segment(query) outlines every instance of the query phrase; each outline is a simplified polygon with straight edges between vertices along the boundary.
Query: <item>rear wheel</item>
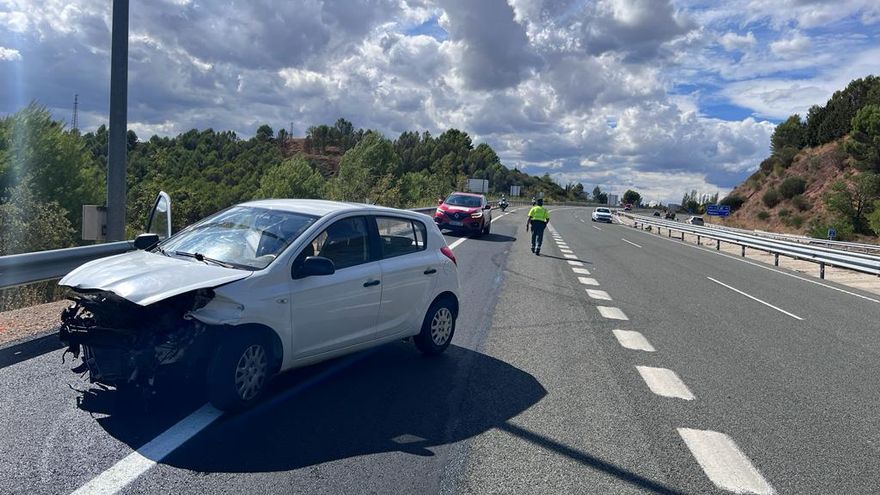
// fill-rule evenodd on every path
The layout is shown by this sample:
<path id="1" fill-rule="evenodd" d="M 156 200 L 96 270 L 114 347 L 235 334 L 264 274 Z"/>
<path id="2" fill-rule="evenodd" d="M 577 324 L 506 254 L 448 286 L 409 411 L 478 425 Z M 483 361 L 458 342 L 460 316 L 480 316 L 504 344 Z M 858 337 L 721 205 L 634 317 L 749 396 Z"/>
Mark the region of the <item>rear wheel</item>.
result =
<path id="1" fill-rule="evenodd" d="M 436 355 L 442 353 L 449 345 L 454 335 L 456 316 L 454 306 L 450 299 L 440 299 L 432 304 L 425 317 L 420 333 L 413 338 L 416 346 L 423 354 L 430 355 Z"/>
<path id="2" fill-rule="evenodd" d="M 221 344 L 208 367 L 207 383 L 209 401 L 219 409 L 229 411 L 243 409 L 253 404 L 263 392 L 270 377 L 270 350 L 264 339 L 250 333 L 230 337 Z"/>

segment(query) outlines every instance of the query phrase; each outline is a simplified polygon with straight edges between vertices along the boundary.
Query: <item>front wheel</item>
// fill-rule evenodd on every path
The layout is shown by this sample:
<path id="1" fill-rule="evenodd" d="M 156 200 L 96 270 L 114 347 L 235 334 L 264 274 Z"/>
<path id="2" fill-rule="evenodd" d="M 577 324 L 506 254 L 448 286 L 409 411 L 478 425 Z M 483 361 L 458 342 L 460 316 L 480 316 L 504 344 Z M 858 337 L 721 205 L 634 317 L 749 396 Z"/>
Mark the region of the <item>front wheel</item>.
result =
<path id="1" fill-rule="evenodd" d="M 270 377 L 269 349 L 263 340 L 251 334 L 243 334 L 230 337 L 222 343 L 208 366 L 207 384 L 209 401 L 218 409 L 230 411 L 243 409 L 253 404 L 263 392 Z"/>
<path id="2" fill-rule="evenodd" d="M 419 351 L 426 355 L 437 355 L 443 352 L 449 345 L 454 335 L 456 316 L 453 305 L 449 299 L 442 299 L 433 303 L 426 314 L 420 333 L 414 337 L 414 342 Z"/>

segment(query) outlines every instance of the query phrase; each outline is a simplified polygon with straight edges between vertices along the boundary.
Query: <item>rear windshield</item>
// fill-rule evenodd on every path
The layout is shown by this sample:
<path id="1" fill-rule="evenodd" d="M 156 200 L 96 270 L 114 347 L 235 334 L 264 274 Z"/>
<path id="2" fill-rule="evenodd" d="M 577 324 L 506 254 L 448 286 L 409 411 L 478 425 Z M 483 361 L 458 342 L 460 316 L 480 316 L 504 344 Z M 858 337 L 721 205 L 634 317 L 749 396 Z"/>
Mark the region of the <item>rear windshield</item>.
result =
<path id="1" fill-rule="evenodd" d="M 610 213 L 610 210 L 606 208 L 597 208 L 596 212 L 597 211 L 599 213 Z"/>
<path id="2" fill-rule="evenodd" d="M 481 198 L 474 196 L 453 194 L 448 197 L 444 202 L 445 204 L 453 206 L 473 207 L 477 207 L 481 206 Z"/>

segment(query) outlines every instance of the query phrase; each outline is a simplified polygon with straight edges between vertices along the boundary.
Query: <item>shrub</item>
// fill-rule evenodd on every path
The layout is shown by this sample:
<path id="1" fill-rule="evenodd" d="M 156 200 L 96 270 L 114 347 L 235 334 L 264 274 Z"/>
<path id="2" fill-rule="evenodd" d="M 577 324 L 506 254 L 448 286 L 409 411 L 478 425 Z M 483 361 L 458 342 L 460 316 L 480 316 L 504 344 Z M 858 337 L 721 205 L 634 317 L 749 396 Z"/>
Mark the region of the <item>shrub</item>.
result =
<path id="1" fill-rule="evenodd" d="M 807 199 L 803 197 L 803 196 L 799 194 L 792 197 L 791 199 L 791 203 L 798 211 L 803 212 L 809 210 L 811 206 Z"/>
<path id="2" fill-rule="evenodd" d="M 763 203 L 769 208 L 775 207 L 781 200 L 779 193 L 774 189 L 771 188 L 765 192 L 762 198 Z"/>
<path id="3" fill-rule="evenodd" d="M 799 176 L 793 176 L 785 179 L 779 187 L 779 192 L 784 198 L 789 199 L 804 192 L 806 188 L 806 180 Z"/>
<path id="4" fill-rule="evenodd" d="M 790 215 L 790 210 L 789 210 L 785 208 L 781 208 L 778 213 L 778 217 L 782 218 L 787 217 Z"/>
<path id="5" fill-rule="evenodd" d="M 795 157 L 799 151 L 797 148 L 790 146 L 786 146 L 774 154 L 777 158 L 782 167 L 787 168 L 793 163 Z"/>
<path id="6" fill-rule="evenodd" d="M 805 219 L 803 216 L 799 215 L 794 215 L 790 217 L 789 221 L 789 225 L 798 229 L 802 227 L 804 223 Z"/>
<path id="7" fill-rule="evenodd" d="M 774 165 L 775 165 L 780 161 L 774 156 L 770 156 L 762 161 L 759 166 L 759 171 L 766 173 L 770 173 L 774 169 Z"/>
<path id="8" fill-rule="evenodd" d="M 731 210 L 735 211 L 741 207 L 744 204 L 745 200 L 743 197 L 733 194 L 726 197 L 720 201 L 720 204 L 730 206 Z"/>
<path id="9" fill-rule="evenodd" d="M 761 220 L 765 221 L 769 219 L 770 215 L 767 211 L 761 210 L 763 211 L 758 212 L 756 216 Z"/>
<path id="10" fill-rule="evenodd" d="M 828 229 L 833 228 L 837 231 L 837 240 L 849 240 L 853 237 L 855 230 L 852 222 L 846 219 L 837 219 L 829 223 L 825 222 L 814 222 L 810 225 L 808 235 L 815 238 L 823 239 L 827 239 Z"/>

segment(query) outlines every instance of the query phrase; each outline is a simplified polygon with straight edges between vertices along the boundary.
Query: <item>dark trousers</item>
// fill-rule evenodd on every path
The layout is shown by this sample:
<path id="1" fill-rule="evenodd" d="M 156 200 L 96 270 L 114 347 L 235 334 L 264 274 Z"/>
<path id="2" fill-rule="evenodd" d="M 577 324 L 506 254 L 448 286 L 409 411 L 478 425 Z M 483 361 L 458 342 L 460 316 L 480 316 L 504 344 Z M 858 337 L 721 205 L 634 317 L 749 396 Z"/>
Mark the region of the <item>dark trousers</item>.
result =
<path id="1" fill-rule="evenodd" d="M 542 245 L 544 231 L 546 226 L 546 222 L 537 220 L 533 220 L 530 222 L 531 226 L 531 246 L 534 248 L 540 248 Z"/>

